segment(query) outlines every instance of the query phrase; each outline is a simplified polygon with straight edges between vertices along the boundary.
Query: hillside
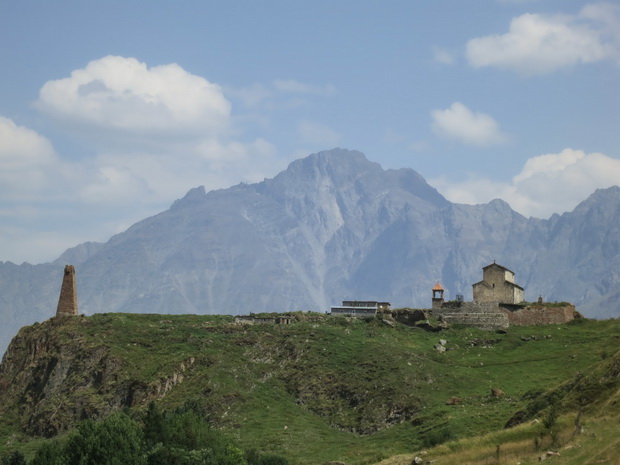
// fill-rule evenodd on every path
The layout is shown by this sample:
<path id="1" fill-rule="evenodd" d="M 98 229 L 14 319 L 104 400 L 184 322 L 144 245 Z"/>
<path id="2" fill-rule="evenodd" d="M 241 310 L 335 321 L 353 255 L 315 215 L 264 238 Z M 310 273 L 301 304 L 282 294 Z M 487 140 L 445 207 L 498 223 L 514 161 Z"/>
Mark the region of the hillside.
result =
<path id="1" fill-rule="evenodd" d="M 334 149 L 297 160 L 272 179 L 208 192 L 198 186 L 164 212 L 136 223 L 104 244 L 82 244 L 70 249 L 53 263 L 37 265 L 0 263 L 0 309 L 5 323 L 0 328 L 0 352 L 20 327 L 50 318 L 56 305 L 64 265 L 76 266 L 80 311 L 86 314 L 109 312 L 196 314 L 242 314 L 250 312 L 323 311 L 345 299 L 389 301 L 395 307 L 429 307 L 432 286 L 440 280 L 450 300 L 460 293 L 471 300 L 471 285 L 480 279 L 481 268 L 496 260 L 514 271 L 527 300 L 570 301 L 588 318 L 619 316 L 620 299 L 620 214 L 620 187 L 596 191 L 573 211 L 546 219 L 524 218 L 499 199 L 482 205 L 451 204 L 412 169 L 386 170 L 357 151 Z"/>
<path id="2" fill-rule="evenodd" d="M 181 405 L 188 399 L 196 399 L 206 406 L 211 424 L 228 432 L 244 446 L 281 454 L 298 464 L 316 464 L 338 459 L 348 465 L 373 463 L 396 454 L 406 454 L 452 438 L 467 438 L 501 429 L 520 410 L 533 414 L 550 403 L 531 404 L 545 397 L 547 391 L 575 384 L 585 373 L 598 382 L 596 372 L 613 363 L 620 322 L 583 320 L 578 323 L 556 326 L 512 327 L 505 333 L 486 332 L 468 328 L 453 328 L 434 333 L 392 321 L 345 319 L 314 313 L 293 313 L 291 325 L 239 325 L 229 316 L 109 314 L 53 319 L 22 329 L 13 341 L 0 366 L 0 448 L 33 448 L 32 437 L 52 437 L 74 427 L 81 418 L 101 418 L 126 407 L 141 411 L 153 400 L 163 409 Z M 444 338 L 447 351 L 441 354 L 433 347 Z M 591 403 L 605 401 L 600 392 L 592 396 Z"/>

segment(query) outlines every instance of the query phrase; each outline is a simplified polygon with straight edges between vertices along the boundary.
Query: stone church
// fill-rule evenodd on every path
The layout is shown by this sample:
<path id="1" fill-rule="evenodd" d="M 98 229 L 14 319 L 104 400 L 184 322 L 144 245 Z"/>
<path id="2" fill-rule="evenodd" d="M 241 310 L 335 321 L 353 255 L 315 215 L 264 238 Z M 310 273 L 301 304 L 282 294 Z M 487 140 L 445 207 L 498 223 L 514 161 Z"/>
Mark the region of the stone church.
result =
<path id="1" fill-rule="evenodd" d="M 473 284 L 473 301 L 482 303 L 487 302 L 495 302 L 503 304 L 518 304 L 524 301 L 524 289 L 515 282 L 515 273 L 495 262 L 483 268 L 483 277 L 482 281 Z"/>

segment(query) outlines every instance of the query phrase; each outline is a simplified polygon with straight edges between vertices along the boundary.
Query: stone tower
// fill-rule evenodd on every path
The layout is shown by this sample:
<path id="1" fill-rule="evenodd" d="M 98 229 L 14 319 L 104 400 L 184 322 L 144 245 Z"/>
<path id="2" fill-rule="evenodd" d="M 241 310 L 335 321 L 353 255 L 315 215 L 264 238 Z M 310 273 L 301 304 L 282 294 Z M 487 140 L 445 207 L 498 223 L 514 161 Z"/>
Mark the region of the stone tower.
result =
<path id="1" fill-rule="evenodd" d="M 75 269 L 73 265 L 66 265 L 64 271 L 64 275 L 59 299 L 57 309 L 56 316 L 69 315 L 78 315 L 78 308 L 77 293 L 75 273 Z"/>

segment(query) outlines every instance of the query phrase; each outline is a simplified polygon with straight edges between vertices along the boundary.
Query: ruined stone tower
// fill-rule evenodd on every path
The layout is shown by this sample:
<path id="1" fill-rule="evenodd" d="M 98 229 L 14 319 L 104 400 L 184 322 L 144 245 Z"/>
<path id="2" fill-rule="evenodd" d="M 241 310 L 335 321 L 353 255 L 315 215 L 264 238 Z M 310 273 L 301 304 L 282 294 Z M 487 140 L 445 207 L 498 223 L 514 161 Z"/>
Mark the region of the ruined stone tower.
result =
<path id="1" fill-rule="evenodd" d="M 64 275 L 60 294 L 57 309 L 56 316 L 69 315 L 78 315 L 78 308 L 77 293 L 75 273 L 75 269 L 73 265 L 66 265 L 64 271 Z"/>

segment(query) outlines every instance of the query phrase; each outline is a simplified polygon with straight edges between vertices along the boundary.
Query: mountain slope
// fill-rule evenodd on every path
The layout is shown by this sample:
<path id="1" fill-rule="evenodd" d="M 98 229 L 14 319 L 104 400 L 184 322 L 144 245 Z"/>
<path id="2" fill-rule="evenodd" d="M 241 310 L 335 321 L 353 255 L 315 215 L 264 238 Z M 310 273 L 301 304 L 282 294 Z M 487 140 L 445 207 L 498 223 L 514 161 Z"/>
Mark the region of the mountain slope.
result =
<path id="1" fill-rule="evenodd" d="M 80 308 L 83 313 L 120 312 L 231 314 L 267 311 L 313 310 L 323 312 L 342 300 L 359 299 L 389 301 L 396 307 L 429 307 L 432 286 L 440 280 L 450 299 L 460 294 L 471 300 L 471 285 L 480 280 L 481 268 L 495 260 L 516 272 L 516 282 L 524 287 L 526 299 L 564 300 L 574 302 L 585 316 L 607 317 L 620 315 L 620 233 L 620 187 L 597 191 L 572 212 L 545 220 L 522 217 L 501 200 L 475 206 L 451 204 L 411 169 L 385 170 L 356 151 L 336 149 L 297 160 L 278 176 L 253 185 L 243 184 L 207 193 L 202 187 L 193 189 L 168 210 L 139 222 L 104 244 L 86 243 L 69 250 L 52 264 L 37 265 L 0 263 L 2 314 L 9 316 L 0 336 L 0 351 L 20 326 L 45 319 L 54 313 L 64 264 L 76 265 Z"/>

